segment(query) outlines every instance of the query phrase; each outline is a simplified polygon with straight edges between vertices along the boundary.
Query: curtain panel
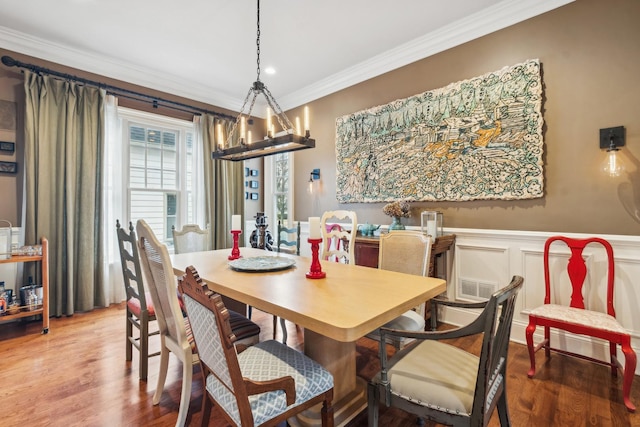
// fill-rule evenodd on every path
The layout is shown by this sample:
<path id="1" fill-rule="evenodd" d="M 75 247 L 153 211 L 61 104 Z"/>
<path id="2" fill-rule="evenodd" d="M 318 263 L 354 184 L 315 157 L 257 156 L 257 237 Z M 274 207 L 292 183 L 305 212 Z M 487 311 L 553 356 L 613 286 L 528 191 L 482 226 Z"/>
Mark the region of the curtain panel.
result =
<path id="1" fill-rule="evenodd" d="M 206 199 L 205 214 L 206 223 L 210 224 L 210 240 L 214 249 L 230 248 L 233 244 L 232 237 L 230 233 L 232 215 L 237 214 L 243 215 L 244 209 L 244 170 L 242 162 L 235 162 L 212 159 L 210 153 L 216 149 L 216 130 L 219 123 L 222 127 L 224 139 L 232 129 L 233 122 L 217 118 L 213 116 L 204 114 L 201 119 L 201 126 L 203 147 L 204 177 Z"/>
<path id="2" fill-rule="evenodd" d="M 88 311 L 95 307 L 108 305 L 103 279 L 103 247 L 104 234 L 101 229 L 103 157 L 104 149 L 104 90 L 80 85 L 25 71 L 25 198 L 26 202 L 25 239 L 26 244 L 37 242 L 42 236 L 49 238 L 50 310 L 54 316 L 70 315 L 77 311 Z"/>

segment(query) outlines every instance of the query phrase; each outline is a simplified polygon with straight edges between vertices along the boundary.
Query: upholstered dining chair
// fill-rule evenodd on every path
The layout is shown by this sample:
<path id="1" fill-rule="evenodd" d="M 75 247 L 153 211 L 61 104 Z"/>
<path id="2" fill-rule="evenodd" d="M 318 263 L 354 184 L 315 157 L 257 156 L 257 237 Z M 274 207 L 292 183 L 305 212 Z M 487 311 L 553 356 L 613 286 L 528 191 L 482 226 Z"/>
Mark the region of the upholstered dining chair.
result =
<path id="1" fill-rule="evenodd" d="M 483 309 L 477 318 L 469 324 L 460 328 L 436 332 L 412 332 L 381 328 L 380 357 L 381 369 L 370 381 L 368 387 L 368 426 L 373 427 L 378 425 L 379 401 L 440 424 L 462 426 L 486 426 L 496 406 L 501 426 L 510 426 L 506 394 L 506 369 L 511 327 L 517 294 L 523 283 L 523 277 L 514 276 L 509 285 L 494 293 L 488 301 L 477 303 L 457 303 L 462 307 Z M 440 341 L 472 335 L 481 336 L 482 342 L 479 357 L 459 348 Z M 387 355 L 385 342 L 387 335 L 412 338 L 418 342 L 397 352 L 389 359 Z"/>
<path id="2" fill-rule="evenodd" d="M 183 253 L 195 252 L 209 250 L 211 249 L 209 241 L 210 242 L 209 232 L 208 228 L 203 230 L 196 224 L 185 224 L 181 230 L 176 230 L 174 226 L 172 226 L 172 232 L 174 247 L 174 253 L 178 254 Z"/>
<path id="3" fill-rule="evenodd" d="M 181 362 L 183 367 L 181 398 L 176 426 L 182 426 L 186 423 L 191 392 L 193 365 L 199 363 L 198 355 L 193 346 L 193 339 L 190 326 L 181 309 L 177 292 L 177 285 L 167 247 L 158 240 L 149 225 L 143 220 L 138 220 L 136 227 L 140 257 L 142 266 L 154 305 L 161 338 L 160 369 L 157 386 L 153 398 L 153 404 L 157 405 L 160 401 L 168 369 L 169 353 L 173 353 Z M 232 328 L 237 334 L 240 342 L 244 344 L 253 344 L 258 342 L 260 329 L 257 325 L 239 314 L 232 312 Z"/>
<path id="4" fill-rule="evenodd" d="M 229 313 L 220 296 L 211 291 L 198 275 L 193 266 L 187 268 L 179 284 L 199 354 L 203 381 L 202 427 L 209 425 L 212 403 L 216 404 L 228 423 L 239 426 L 276 426 L 304 410 L 322 403 L 321 416 L 322 426 L 334 426 L 332 401 L 333 395 L 333 376 L 316 362 L 299 352 L 274 340 L 264 341 L 240 351 L 234 348 L 235 337 L 229 325 Z"/>
<path id="5" fill-rule="evenodd" d="M 351 264 L 355 264 L 355 239 L 357 231 L 357 214 L 353 211 L 341 210 L 324 212 L 320 220 L 321 233 L 323 238 L 323 245 L 321 259 Z"/>
<path id="6" fill-rule="evenodd" d="M 126 360 L 131 361 L 134 346 L 139 352 L 139 379 L 146 381 L 148 374 L 148 357 L 158 356 L 161 352 L 149 353 L 149 337 L 160 333 L 156 330 L 150 332 L 150 324 L 156 320 L 155 312 L 152 300 L 149 294 L 145 291 L 137 246 L 136 234 L 133 225 L 129 222 L 129 233 L 121 226 L 119 220 L 116 220 L 116 229 L 126 300 Z M 134 326 L 138 330 L 137 337 L 133 332 Z"/>
<path id="7" fill-rule="evenodd" d="M 632 347 L 630 334 L 616 319 L 614 300 L 615 267 L 613 249 L 608 241 L 597 237 L 578 239 L 562 236 L 552 236 L 544 244 L 544 269 L 545 291 L 544 304 L 531 310 L 529 314 L 529 323 L 525 332 L 530 361 L 529 379 L 535 375 L 535 352 L 544 347 L 546 358 L 553 351 L 610 366 L 612 376 L 616 377 L 619 369 L 623 371 L 623 401 L 628 410 L 632 412 L 636 410 L 630 399 L 630 393 L 638 357 Z M 591 244 L 598 245 L 604 248 L 606 255 L 606 306 L 599 311 L 596 303 L 587 297 L 587 305 L 584 296 L 595 295 L 595 290 L 586 291 L 587 265 L 583 256 L 584 247 Z M 574 334 L 598 338 L 609 342 L 609 361 L 588 357 L 569 350 L 553 347 L 550 338 L 551 327 Z M 571 287 L 562 285 L 562 279 L 552 271 L 551 260 L 552 256 L 550 248 L 554 242 L 563 243 L 571 250 L 566 269 Z M 544 327 L 544 339 L 535 347 L 533 335 L 538 325 Z M 617 345 L 620 345 L 625 358 L 624 369 L 617 357 Z M 560 296 L 568 295 L 571 290 L 569 303 Z"/>
<path id="8" fill-rule="evenodd" d="M 403 230 L 397 230 L 392 232 L 380 234 L 379 243 L 379 257 L 378 268 L 398 272 L 423 276 L 427 276 L 429 267 L 432 241 L 430 237 L 419 231 Z M 410 310 L 382 326 L 391 329 L 418 331 L 425 331 L 425 320 L 424 316 L 425 302 L 415 309 Z M 414 340 L 401 337 L 389 336 L 387 342 L 392 345 L 398 350 Z M 380 340 L 379 329 L 367 335 L 367 337 L 376 340 Z"/>

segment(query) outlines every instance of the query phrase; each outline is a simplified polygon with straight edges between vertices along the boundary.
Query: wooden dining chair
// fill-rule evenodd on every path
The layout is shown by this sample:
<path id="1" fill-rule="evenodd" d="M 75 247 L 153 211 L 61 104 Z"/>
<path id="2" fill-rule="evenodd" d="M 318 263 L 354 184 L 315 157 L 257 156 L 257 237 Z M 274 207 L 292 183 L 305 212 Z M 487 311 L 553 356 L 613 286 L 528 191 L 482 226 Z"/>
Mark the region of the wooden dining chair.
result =
<path id="1" fill-rule="evenodd" d="M 552 236 L 544 244 L 544 269 L 545 291 L 544 304 L 531 310 L 529 314 L 529 323 L 525 332 L 530 361 L 529 379 L 535 375 L 535 352 L 544 347 L 546 356 L 550 358 L 551 351 L 553 351 L 610 366 L 612 376 L 616 377 L 619 369 L 623 371 L 623 401 L 628 410 L 634 412 L 635 408 L 630 399 L 631 386 L 635 375 L 637 356 L 631 345 L 630 333 L 616 320 L 614 301 L 615 268 L 613 250 L 609 242 L 597 237 L 582 239 L 576 239 L 563 236 Z M 585 296 L 595 292 L 585 292 L 585 280 L 587 276 L 587 265 L 583 256 L 583 251 L 588 244 L 601 245 L 606 253 L 606 307 L 606 312 L 598 310 L 597 303 L 588 300 L 585 305 Z M 609 342 L 609 361 L 588 357 L 573 351 L 551 346 L 550 328 L 590 337 L 598 338 Z M 552 274 L 550 262 L 551 255 L 550 249 L 553 242 L 562 242 L 571 250 L 566 269 L 571 286 L 563 286 L 556 274 Z M 534 346 L 533 335 L 538 325 L 544 327 L 544 339 L 538 344 Z M 620 345 L 625 358 L 624 369 L 617 357 L 617 345 Z M 568 296 L 570 289 L 570 302 L 566 304 L 567 298 L 562 299 L 560 295 Z"/>
<path id="2" fill-rule="evenodd" d="M 179 286 L 191 324 L 196 345 L 198 349 L 203 380 L 202 426 L 209 425 L 212 406 L 214 402 L 227 423 L 238 426 L 276 426 L 306 409 L 321 404 L 321 426 L 330 427 L 334 425 L 332 400 L 333 396 L 333 376 L 323 367 L 300 352 L 274 340 L 264 341 L 243 350 L 234 348 L 235 337 L 229 325 L 229 312 L 224 305 L 221 296 L 211 291 L 198 275 L 193 266 L 186 268 L 185 276 L 180 280 Z"/>
<path id="3" fill-rule="evenodd" d="M 379 347 L 381 369 L 368 383 L 368 426 L 374 427 L 378 425 L 379 401 L 388 406 L 397 408 L 439 424 L 461 426 L 486 426 L 496 406 L 501 426 L 510 426 L 506 393 L 506 372 L 510 335 L 517 294 L 522 287 L 523 277 L 514 276 L 509 285 L 494 293 L 488 301 L 477 303 L 457 303 L 461 307 L 483 309 L 477 318 L 466 326 L 445 331 L 413 332 L 380 328 L 381 340 Z M 481 342 L 480 355 L 469 353 L 442 340 L 477 335 Z M 418 342 L 397 352 L 389 360 L 385 343 L 388 336 L 412 338 Z"/>
<path id="4" fill-rule="evenodd" d="M 176 254 L 194 252 L 209 250 L 211 249 L 209 232 L 208 228 L 202 230 L 198 224 L 185 224 L 181 230 L 176 230 L 174 226 L 172 226 L 172 232 L 174 248 L 174 253 Z"/>
<path id="5" fill-rule="evenodd" d="M 134 346 L 139 352 L 139 379 L 146 381 L 148 374 L 148 357 L 158 356 L 161 352 L 149 353 L 149 337 L 160 334 L 158 330 L 150 331 L 150 326 L 156 319 L 155 311 L 151 297 L 145 290 L 138 252 L 136 235 L 133 225 L 129 221 L 129 233 L 121 226 L 119 220 L 116 220 L 116 230 L 124 285 L 125 289 L 126 306 L 126 360 L 131 361 Z M 134 328 L 139 332 L 134 336 Z"/>
<path id="6" fill-rule="evenodd" d="M 154 405 L 158 404 L 162 395 L 168 369 L 169 353 L 173 353 L 182 363 L 183 369 L 181 397 L 176 426 L 184 426 L 187 418 L 191 391 L 193 365 L 199 363 L 199 358 L 194 346 L 189 321 L 184 316 L 179 303 L 176 278 L 172 266 L 167 247 L 158 240 L 153 231 L 144 220 L 138 220 L 136 227 L 138 235 L 138 243 L 141 263 L 154 305 L 161 338 L 160 369 L 157 386 L 152 401 Z M 231 312 L 231 321 L 235 323 L 232 327 L 242 344 L 253 344 L 258 342 L 260 330 L 259 326 L 237 313 Z"/>
<path id="7" fill-rule="evenodd" d="M 323 241 L 323 245 L 321 259 L 351 264 L 355 264 L 355 239 L 357 231 L 357 214 L 353 211 L 341 210 L 324 212 L 320 220 L 320 224 Z"/>
<path id="8" fill-rule="evenodd" d="M 398 230 L 381 234 L 379 241 L 379 257 L 378 268 L 403 273 L 424 276 L 428 275 L 432 242 L 430 237 L 419 231 L 403 230 Z M 424 313 L 426 301 L 418 307 L 407 311 L 400 316 L 386 323 L 383 328 L 416 331 L 424 331 L 425 327 Z M 404 337 L 389 336 L 387 342 L 399 350 L 414 340 Z M 366 335 L 370 339 L 380 340 L 379 329 Z M 388 285 L 393 287 L 393 282 Z"/>

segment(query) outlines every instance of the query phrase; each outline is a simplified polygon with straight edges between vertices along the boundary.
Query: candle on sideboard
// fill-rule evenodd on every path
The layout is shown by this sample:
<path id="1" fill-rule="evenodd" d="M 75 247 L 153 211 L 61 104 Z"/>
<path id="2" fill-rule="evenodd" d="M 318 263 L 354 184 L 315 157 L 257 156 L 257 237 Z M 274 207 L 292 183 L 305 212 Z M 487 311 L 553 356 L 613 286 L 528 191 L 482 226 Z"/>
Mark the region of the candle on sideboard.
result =
<path id="1" fill-rule="evenodd" d="M 241 215 L 232 215 L 232 221 L 231 230 L 241 230 Z"/>
<path id="2" fill-rule="evenodd" d="M 309 217 L 309 239 L 321 239 L 320 226 L 320 218 L 318 217 Z"/>

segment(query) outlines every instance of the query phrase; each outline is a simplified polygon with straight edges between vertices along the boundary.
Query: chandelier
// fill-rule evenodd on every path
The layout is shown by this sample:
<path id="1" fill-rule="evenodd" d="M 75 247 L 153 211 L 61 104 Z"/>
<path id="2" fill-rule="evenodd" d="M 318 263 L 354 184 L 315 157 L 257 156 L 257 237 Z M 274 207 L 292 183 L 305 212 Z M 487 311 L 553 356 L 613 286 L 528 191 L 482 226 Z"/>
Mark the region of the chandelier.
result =
<path id="1" fill-rule="evenodd" d="M 308 107 L 304 107 L 304 128 L 301 128 L 299 119 L 297 117 L 295 127 L 283 111 L 264 83 L 260 81 L 260 0 L 257 0 L 257 78 L 250 88 L 246 96 L 241 109 L 226 140 L 223 137 L 222 125 L 218 125 L 215 138 L 217 148 L 212 153 L 212 158 L 225 160 L 238 161 L 315 147 L 315 140 L 310 138 Z M 251 117 L 256 100 L 260 94 L 265 97 L 267 105 L 267 126 L 265 138 L 252 140 L 251 131 L 246 130 L 247 125 L 252 123 Z M 275 133 L 274 117 L 281 130 Z M 245 110 L 249 103 L 249 108 L 245 113 Z"/>

